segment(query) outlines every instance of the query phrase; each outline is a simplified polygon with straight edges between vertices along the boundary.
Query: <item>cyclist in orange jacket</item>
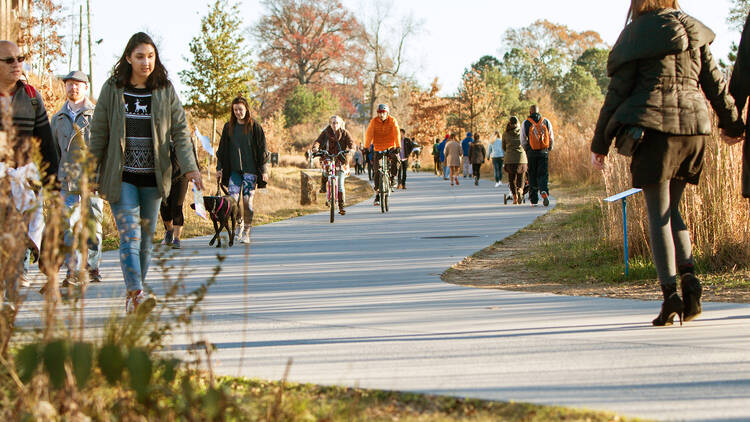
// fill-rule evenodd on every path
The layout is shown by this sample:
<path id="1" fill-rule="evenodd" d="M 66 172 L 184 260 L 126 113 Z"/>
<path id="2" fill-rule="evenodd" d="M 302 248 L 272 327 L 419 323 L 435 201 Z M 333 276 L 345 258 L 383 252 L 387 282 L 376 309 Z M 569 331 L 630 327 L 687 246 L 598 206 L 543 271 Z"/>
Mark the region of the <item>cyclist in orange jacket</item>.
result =
<path id="1" fill-rule="evenodd" d="M 390 181 L 392 185 L 398 170 L 398 159 L 397 152 L 400 145 L 400 129 L 395 118 L 389 115 L 389 109 L 387 104 L 378 104 L 377 116 L 372 119 L 369 124 L 366 132 L 365 147 L 368 148 L 372 145 L 374 146 L 373 167 L 376 167 L 374 173 L 374 185 L 376 193 L 374 203 L 375 207 L 379 205 L 379 196 L 380 176 L 377 167 L 380 160 L 383 155 L 388 155 Z"/>

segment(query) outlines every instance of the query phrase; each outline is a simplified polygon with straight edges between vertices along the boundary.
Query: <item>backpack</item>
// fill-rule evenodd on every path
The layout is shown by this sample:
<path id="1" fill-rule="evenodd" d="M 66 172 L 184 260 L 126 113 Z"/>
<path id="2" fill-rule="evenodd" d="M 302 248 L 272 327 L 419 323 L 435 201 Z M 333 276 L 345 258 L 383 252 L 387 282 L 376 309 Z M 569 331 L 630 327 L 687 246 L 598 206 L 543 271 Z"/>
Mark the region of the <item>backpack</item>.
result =
<path id="1" fill-rule="evenodd" d="M 549 148 L 550 144 L 550 135 L 548 127 L 544 123 L 545 118 L 541 118 L 537 124 L 530 116 L 527 120 L 531 124 L 528 135 L 529 145 L 532 150 L 544 150 Z"/>
<path id="2" fill-rule="evenodd" d="M 29 97 L 33 108 L 34 108 L 35 112 L 35 116 L 34 116 L 36 119 L 36 113 L 38 113 L 39 106 L 39 102 L 37 98 L 37 92 L 35 88 L 31 85 L 29 84 L 25 84 L 24 88 L 26 93 Z"/>

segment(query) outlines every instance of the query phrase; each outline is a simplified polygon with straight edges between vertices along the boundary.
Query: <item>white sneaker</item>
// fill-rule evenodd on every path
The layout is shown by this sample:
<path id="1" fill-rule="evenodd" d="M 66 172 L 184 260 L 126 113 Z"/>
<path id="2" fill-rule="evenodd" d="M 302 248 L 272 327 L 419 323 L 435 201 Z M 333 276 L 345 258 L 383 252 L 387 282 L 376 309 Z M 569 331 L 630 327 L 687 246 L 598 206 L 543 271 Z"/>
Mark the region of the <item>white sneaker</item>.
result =
<path id="1" fill-rule="evenodd" d="M 496 187 L 496 188 L 500 186 L 501 186 L 501 182 L 496 182 L 498 183 L 495 183 L 494 187 Z"/>
<path id="2" fill-rule="evenodd" d="M 146 300 L 146 294 L 141 290 L 136 290 L 132 291 L 127 292 L 125 310 L 126 314 L 133 313 L 142 302 Z"/>
<path id="3" fill-rule="evenodd" d="M 242 235 L 240 239 L 240 242 L 244 244 L 249 244 L 250 242 L 250 229 L 243 231 Z"/>

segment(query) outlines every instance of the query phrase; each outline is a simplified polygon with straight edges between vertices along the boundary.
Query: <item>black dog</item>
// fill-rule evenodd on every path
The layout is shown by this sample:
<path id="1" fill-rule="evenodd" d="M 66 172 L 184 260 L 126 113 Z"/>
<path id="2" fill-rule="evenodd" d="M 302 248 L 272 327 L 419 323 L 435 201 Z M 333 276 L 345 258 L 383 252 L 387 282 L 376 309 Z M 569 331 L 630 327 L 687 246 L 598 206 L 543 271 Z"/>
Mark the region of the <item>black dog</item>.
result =
<path id="1" fill-rule="evenodd" d="M 218 240 L 217 247 L 221 247 L 221 242 L 220 233 L 225 227 L 229 235 L 229 247 L 233 246 L 235 234 L 235 226 L 240 217 L 239 212 L 239 208 L 235 199 L 229 195 L 223 196 L 203 196 L 203 200 L 206 210 L 209 214 L 214 226 L 215 234 L 208 244 L 211 246 Z M 191 208 L 195 209 L 195 204 L 190 204 Z M 231 219 L 231 230 L 229 224 Z"/>

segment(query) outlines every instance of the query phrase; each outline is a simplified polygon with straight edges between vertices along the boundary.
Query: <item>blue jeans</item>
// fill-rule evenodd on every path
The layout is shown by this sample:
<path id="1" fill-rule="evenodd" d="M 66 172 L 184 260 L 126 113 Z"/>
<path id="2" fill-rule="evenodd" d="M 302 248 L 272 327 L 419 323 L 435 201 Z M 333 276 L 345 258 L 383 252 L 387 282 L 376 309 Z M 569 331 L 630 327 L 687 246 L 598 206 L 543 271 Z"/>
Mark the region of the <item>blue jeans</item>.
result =
<path id="1" fill-rule="evenodd" d="M 449 177 L 449 173 L 450 169 L 446 162 L 444 161 L 441 163 L 443 164 L 443 168 L 444 178 L 446 178 L 447 179 Z"/>
<path id="2" fill-rule="evenodd" d="M 530 189 L 529 192 L 529 199 L 532 204 L 537 204 L 539 199 L 539 194 L 542 192 L 549 192 L 548 185 L 548 153 L 545 151 L 532 151 L 527 151 L 528 165 L 528 173 Z"/>
<path id="3" fill-rule="evenodd" d="M 127 290 L 142 290 L 149 266 L 153 244 L 153 237 L 159 212 L 161 200 L 160 193 L 156 187 L 140 187 L 124 182 L 122 183 L 120 201 L 110 204 L 116 223 L 120 237 L 120 262 Z"/>
<path id="4" fill-rule="evenodd" d="M 336 173 L 336 178 L 338 189 L 339 192 L 342 193 L 342 198 L 344 197 L 345 191 L 345 172 L 342 170 L 337 170 Z"/>
<path id="5" fill-rule="evenodd" d="M 501 181 L 502 180 L 503 168 L 503 162 L 504 158 L 502 157 L 493 157 L 492 160 L 493 165 L 494 169 L 494 178 L 496 183 Z"/>
<path id="6" fill-rule="evenodd" d="M 101 260 L 102 240 L 103 199 L 93 195 L 89 198 L 88 215 L 94 226 L 94 233 L 88 237 L 88 252 L 87 265 L 89 269 L 98 269 Z M 72 228 L 80 219 L 80 201 L 81 199 L 79 194 L 66 191 L 61 192 L 66 208 L 70 210 L 70 214 L 68 218 L 67 225 L 64 235 L 64 242 L 69 248 L 73 243 L 73 237 Z M 81 269 L 81 254 L 79 250 L 75 250 L 74 254 L 67 254 L 65 258 L 66 265 L 69 271 L 77 271 Z"/>

